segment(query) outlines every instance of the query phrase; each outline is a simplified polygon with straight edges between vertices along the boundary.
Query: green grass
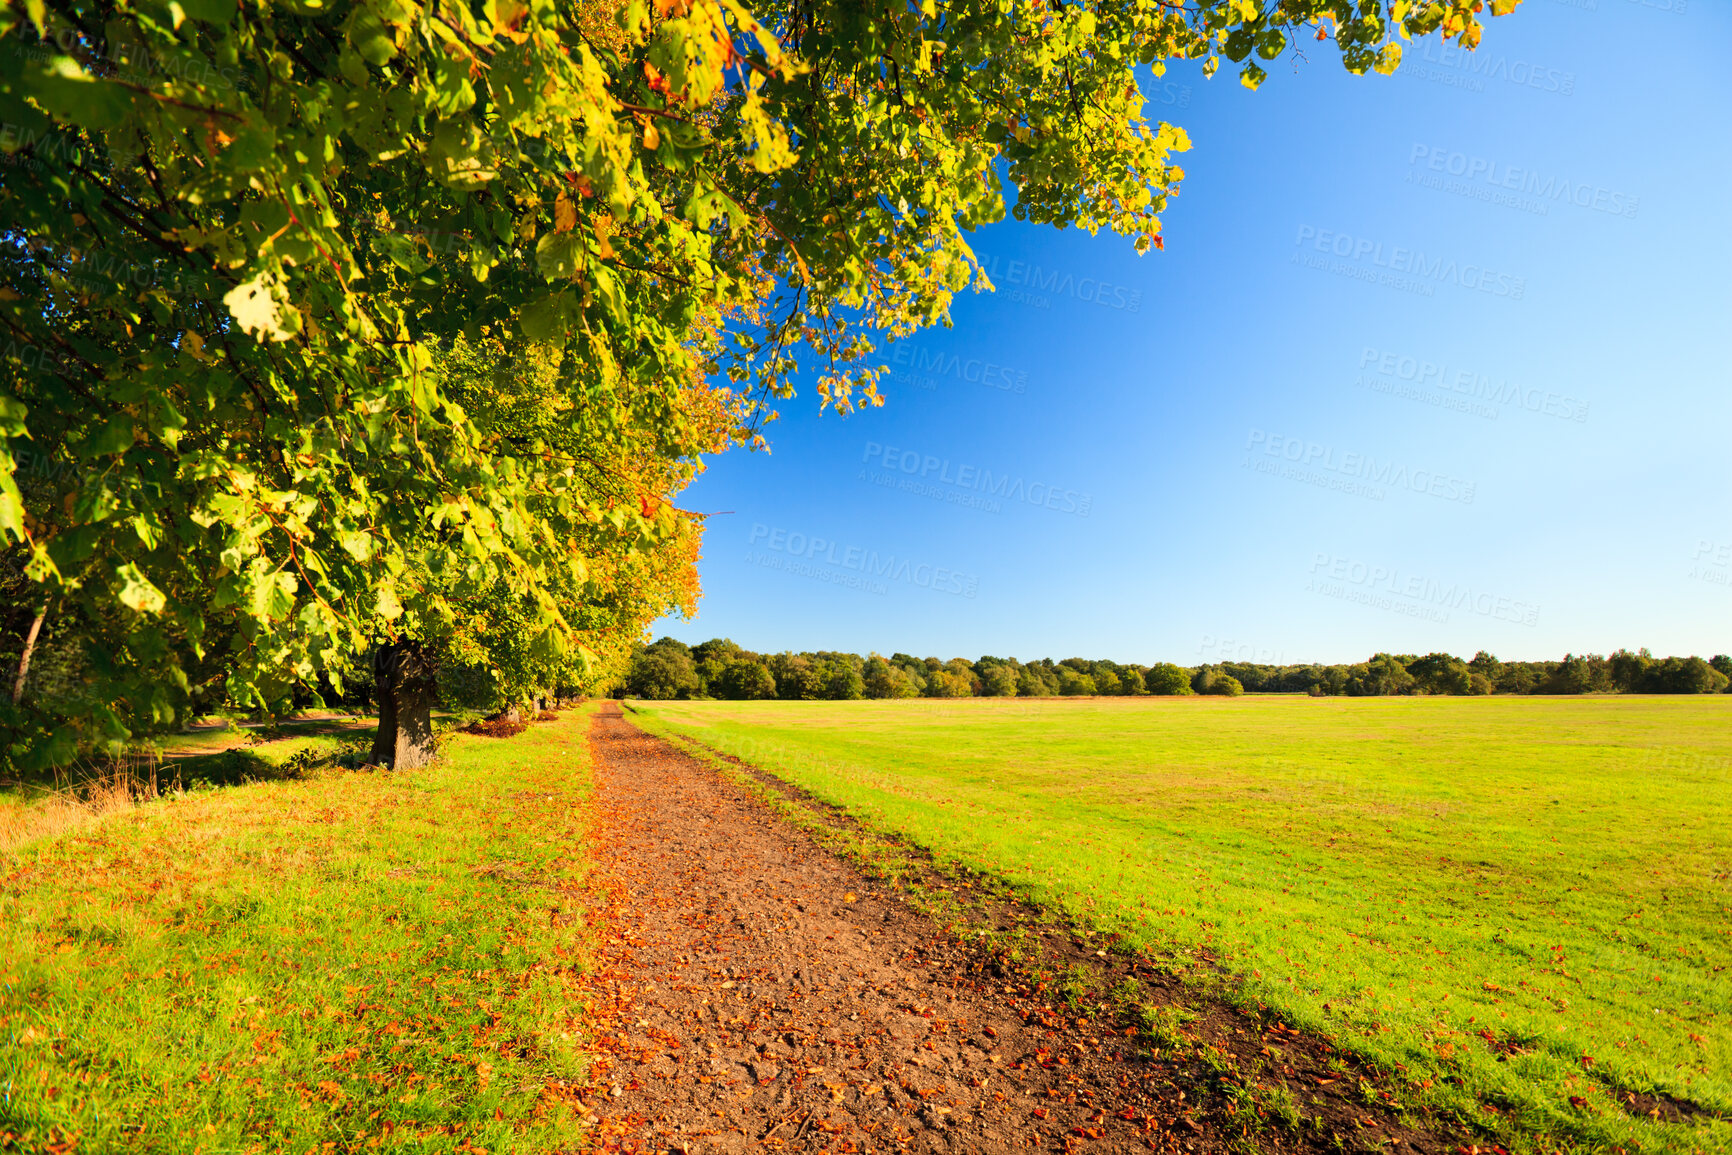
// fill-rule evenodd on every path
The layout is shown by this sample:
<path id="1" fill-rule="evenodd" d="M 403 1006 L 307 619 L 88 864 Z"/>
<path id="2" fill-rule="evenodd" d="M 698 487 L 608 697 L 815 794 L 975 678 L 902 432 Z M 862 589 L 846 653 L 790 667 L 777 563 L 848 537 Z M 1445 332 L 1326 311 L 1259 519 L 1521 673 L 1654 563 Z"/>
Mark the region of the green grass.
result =
<path id="1" fill-rule="evenodd" d="M 1298 1024 L 1335 1038 L 1410 1084 L 1419 1099 L 1473 1121 L 1489 1137 L 1518 1149 L 1732 1151 L 1732 698 L 1248 699 L 802 703 L 642 703 L 646 718 L 773 771 L 881 829 L 900 832 L 944 857 L 988 870 L 1141 949 L 1187 963 L 1200 982 L 1225 969 L 1233 997 L 1269 1003 Z M 1692 1102 L 1723 1117 L 1668 1124 L 1635 1114 L 1626 1096 L 1659 1092 Z"/>
<path id="2" fill-rule="evenodd" d="M 434 767 L 400 774 L 315 769 L 302 779 L 187 792 L 85 822 L 65 833 L 0 853 L 0 1150 L 45 1150 L 73 1142 L 81 1150 L 195 1151 L 452 1150 L 469 1143 L 492 1152 L 549 1149 L 578 1135 L 574 1084 L 585 1077 L 578 979 L 588 954 L 583 892 L 588 711 L 575 711 L 508 741 L 454 735 Z"/>

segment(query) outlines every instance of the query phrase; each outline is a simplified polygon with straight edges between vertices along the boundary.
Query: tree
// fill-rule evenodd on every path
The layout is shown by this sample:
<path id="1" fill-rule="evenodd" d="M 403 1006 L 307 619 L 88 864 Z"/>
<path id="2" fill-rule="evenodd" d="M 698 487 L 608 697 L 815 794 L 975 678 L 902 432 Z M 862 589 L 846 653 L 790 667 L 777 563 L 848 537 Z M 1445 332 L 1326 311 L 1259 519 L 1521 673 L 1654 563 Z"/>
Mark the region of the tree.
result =
<path id="1" fill-rule="evenodd" d="M 1603 657 L 1594 654 L 1582 655 L 1566 654 L 1565 658 L 1552 670 L 1542 684 L 1543 693 L 1569 695 L 1611 690 L 1611 671 Z"/>
<path id="2" fill-rule="evenodd" d="M 876 699 L 910 698 L 919 696 L 920 689 L 906 670 L 901 666 L 892 664 L 874 653 L 866 660 L 863 676 L 863 689 L 866 697 Z"/>
<path id="3" fill-rule="evenodd" d="M 736 700 L 752 700 L 771 699 L 777 697 L 777 689 L 775 677 L 763 663 L 755 659 L 739 658 L 729 662 L 723 671 L 719 683 L 720 696 Z"/>
<path id="4" fill-rule="evenodd" d="M 1718 693 L 1727 688 L 1729 678 L 1700 657 L 1692 656 L 1687 658 L 1669 657 L 1652 665 L 1646 672 L 1641 688 L 1644 693 L 1691 694 Z"/>
<path id="5" fill-rule="evenodd" d="M 1171 663 L 1157 663 L 1146 671 L 1144 678 L 1147 691 L 1151 694 L 1167 696 L 1188 695 L 1192 693 L 1189 675 L 1181 668 Z"/>
<path id="6" fill-rule="evenodd" d="M 1415 680 L 1407 671 L 1407 664 L 1395 655 L 1381 653 L 1375 655 L 1362 667 L 1357 667 L 1345 684 L 1344 693 L 1353 696 L 1376 696 L 1405 694 L 1411 692 Z"/>
<path id="7" fill-rule="evenodd" d="M 980 676 L 982 696 L 1013 697 L 1018 693 L 1018 675 L 1016 670 L 1005 664 L 988 665 Z"/>
<path id="8" fill-rule="evenodd" d="M 1464 695 L 1472 692 L 1472 673 L 1466 663 L 1448 653 L 1431 653 L 1407 665 L 1407 672 L 1413 679 L 1412 693 Z"/>
<path id="9" fill-rule="evenodd" d="M 858 700 L 865 697 L 864 683 L 861 669 L 856 664 L 859 660 L 852 655 L 834 655 L 821 672 L 821 680 L 824 697 L 833 700 Z"/>
<path id="10" fill-rule="evenodd" d="M 691 648 L 691 655 L 695 662 L 702 663 L 710 661 L 719 661 L 724 664 L 741 656 L 743 651 L 741 647 L 730 639 L 718 638 L 703 642 Z"/>
<path id="11" fill-rule="evenodd" d="M 1638 653 L 1632 653 L 1626 649 L 1621 649 L 1613 653 L 1607 660 L 1610 682 L 1613 689 L 1619 692 L 1639 692 L 1653 663 L 1652 656 L 1645 646 Z"/>
<path id="12" fill-rule="evenodd" d="M 784 700 L 815 700 L 822 697 L 823 682 L 820 673 L 812 659 L 804 655 L 786 651 L 769 658 L 766 664 L 775 680 L 777 698 Z"/>
<path id="13" fill-rule="evenodd" d="M 1061 664 L 1057 670 L 1059 694 L 1070 696 L 1091 696 L 1097 693 L 1098 688 L 1094 678 L 1086 673 L 1080 673 L 1069 664 Z"/>
<path id="14" fill-rule="evenodd" d="M 627 691 L 635 696 L 651 700 L 669 700 L 690 696 L 700 690 L 702 685 L 689 649 L 675 639 L 664 637 L 633 656 L 626 684 Z"/>
<path id="15" fill-rule="evenodd" d="M 1018 676 L 1017 690 L 1018 696 L 1033 697 L 1054 696 L 1060 691 L 1049 660 L 1043 665 L 1039 663 L 1031 663 L 1024 666 Z"/>
<path id="16" fill-rule="evenodd" d="M 976 674 L 971 663 L 960 657 L 955 657 L 948 661 L 944 666 L 945 671 L 961 681 L 967 688 L 967 696 L 979 695 L 981 688 L 980 680 Z"/>
<path id="17" fill-rule="evenodd" d="M 460 334 L 556 365 L 564 427 L 594 444 L 639 434 L 663 462 L 691 462 L 713 432 L 684 422 L 684 398 L 719 372 L 732 437 L 756 441 L 767 398 L 791 396 L 797 340 L 813 346 L 821 405 L 878 404 L 869 333 L 896 340 L 944 318 L 953 294 L 984 279 L 964 234 L 1005 214 L 1038 223 L 1118 231 L 1143 251 L 1160 245 L 1160 214 L 1181 178 L 1182 129 L 1144 121 L 1143 67 L 1171 59 L 1236 60 L 1249 87 L 1297 35 L 1332 39 L 1349 71 L 1392 71 L 1407 38 L 1432 32 L 1476 46 L 1480 0 L 1437 0 L 1391 16 L 1341 0 L 1199 0 L 1191 5 L 946 3 L 881 17 L 855 4 L 691 0 L 677 4 L 507 0 L 428 11 L 382 0 L 311 5 L 195 2 L 163 12 L 142 0 L 58 0 L 0 8 L 0 91 L 7 103 L 7 195 L 0 199 L 0 320 L 12 353 L 0 375 L 0 532 L 32 585 L 15 619 L 54 604 L 61 633 L 104 657 L 77 702 L 0 709 L 14 756 L 48 763 L 177 724 L 193 706 L 211 642 L 220 642 L 221 695 L 273 712 L 322 678 L 335 687 L 377 648 L 434 667 L 470 592 L 502 586 L 531 610 L 530 640 L 549 669 L 570 649 L 580 670 L 624 663 L 632 622 L 590 615 L 606 654 L 583 638 L 563 594 L 587 586 L 591 559 L 556 532 L 551 514 L 609 528 L 626 553 L 699 528 L 651 486 L 622 499 L 575 482 L 569 449 L 473 422 L 440 360 Z M 68 472 L 60 500 L 27 503 L 11 476 L 21 442 Z"/>
<path id="18" fill-rule="evenodd" d="M 1214 675 L 1203 692 L 1207 694 L 1221 696 L 1241 696 L 1244 692 L 1244 688 L 1239 679 L 1230 674 L 1220 673 Z"/>
<path id="19" fill-rule="evenodd" d="M 973 696 L 972 677 L 949 668 L 941 668 L 933 673 L 928 680 L 925 692 L 926 696 L 936 698 L 967 698 Z"/>
<path id="20" fill-rule="evenodd" d="M 1509 663 L 1502 665 L 1493 680 L 1497 692 L 1501 694 L 1532 694 L 1540 683 L 1541 675 L 1528 663 Z"/>

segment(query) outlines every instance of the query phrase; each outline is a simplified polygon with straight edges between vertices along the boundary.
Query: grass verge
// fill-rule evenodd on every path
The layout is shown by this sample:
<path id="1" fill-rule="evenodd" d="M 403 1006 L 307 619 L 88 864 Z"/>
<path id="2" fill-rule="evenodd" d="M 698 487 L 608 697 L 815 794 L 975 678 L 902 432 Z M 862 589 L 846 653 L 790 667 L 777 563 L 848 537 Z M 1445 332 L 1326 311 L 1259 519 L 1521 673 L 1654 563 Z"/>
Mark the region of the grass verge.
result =
<path id="1" fill-rule="evenodd" d="M 577 982 L 588 960 L 584 886 L 589 778 L 586 708 L 507 741 L 452 735 L 435 766 L 401 774 L 310 769 L 303 778 L 172 795 L 0 853 L 0 1149 L 186 1151 L 543 1150 L 574 1139 L 581 1125 L 575 1090 L 585 1073 Z"/>

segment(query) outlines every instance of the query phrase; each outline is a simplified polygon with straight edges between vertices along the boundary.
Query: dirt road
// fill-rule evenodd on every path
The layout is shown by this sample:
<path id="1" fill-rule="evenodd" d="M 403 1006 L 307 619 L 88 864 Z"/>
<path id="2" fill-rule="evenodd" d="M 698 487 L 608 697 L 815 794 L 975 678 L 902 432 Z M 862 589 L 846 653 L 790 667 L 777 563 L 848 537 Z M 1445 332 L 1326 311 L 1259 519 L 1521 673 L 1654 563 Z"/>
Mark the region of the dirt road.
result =
<path id="1" fill-rule="evenodd" d="M 610 704 L 593 727 L 601 871 L 615 896 L 596 992 L 603 1020 L 616 1025 L 598 1040 L 601 1131 L 622 1151 L 731 1152 L 750 1150 L 972 1152 L 1057 1150 L 1194 1152 L 1228 1150 L 1247 1128 L 1173 1062 L 1156 1061 L 1108 1021 L 1072 1018 L 1008 976 L 981 969 L 979 958 L 709 768 L 636 729 Z M 1266 1134 L 1256 1145 L 1267 1149 L 1313 1147 L 1302 1139 L 1269 1142 Z"/>

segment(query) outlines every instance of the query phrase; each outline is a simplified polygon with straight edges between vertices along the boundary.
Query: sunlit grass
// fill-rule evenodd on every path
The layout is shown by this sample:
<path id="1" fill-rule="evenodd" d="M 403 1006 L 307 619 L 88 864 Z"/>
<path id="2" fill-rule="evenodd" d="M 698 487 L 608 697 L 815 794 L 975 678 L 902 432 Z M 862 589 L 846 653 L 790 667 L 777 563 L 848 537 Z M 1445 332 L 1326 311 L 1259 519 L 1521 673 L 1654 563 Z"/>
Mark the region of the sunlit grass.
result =
<path id="1" fill-rule="evenodd" d="M 1419 1094 L 1517 1147 L 1630 1145 L 1675 1152 L 1732 1150 L 1732 1125 L 1703 1118 L 1686 1125 L 1634 1116 L 1628 1093 L 1662 1092 L 1732 1117 L 1732 886 L 1732 698 L 1447 699 L 1251 699 L 802 703 L 643 703 L 649 718 L 776 772 L 878 826 L 1023 885 L 1044 899 L 1158 954 L 1193 962 L 1210 957 L 1237 978 L 1239 996 L 1268 1002 L 1304 1026 L 1334 1036 L 1410 1082 Z"/>
<path id="2" fill-rule="evenodd" d="M 495 1151 L 548 1149 L 577 1135 L 565 1084 L 583 1077 L 574 980 L 587 958 L 581 894 L 588 782 L 587 711 L 505 741 L 456 736 L 433 768 L 400 774 L 342 771 L 166 797 L 0 855 L 0 1147 L 36 1150 L 76 1140 L 79 1150 L 207 1151 L 452 1150 L 465 1143 Z"/>

